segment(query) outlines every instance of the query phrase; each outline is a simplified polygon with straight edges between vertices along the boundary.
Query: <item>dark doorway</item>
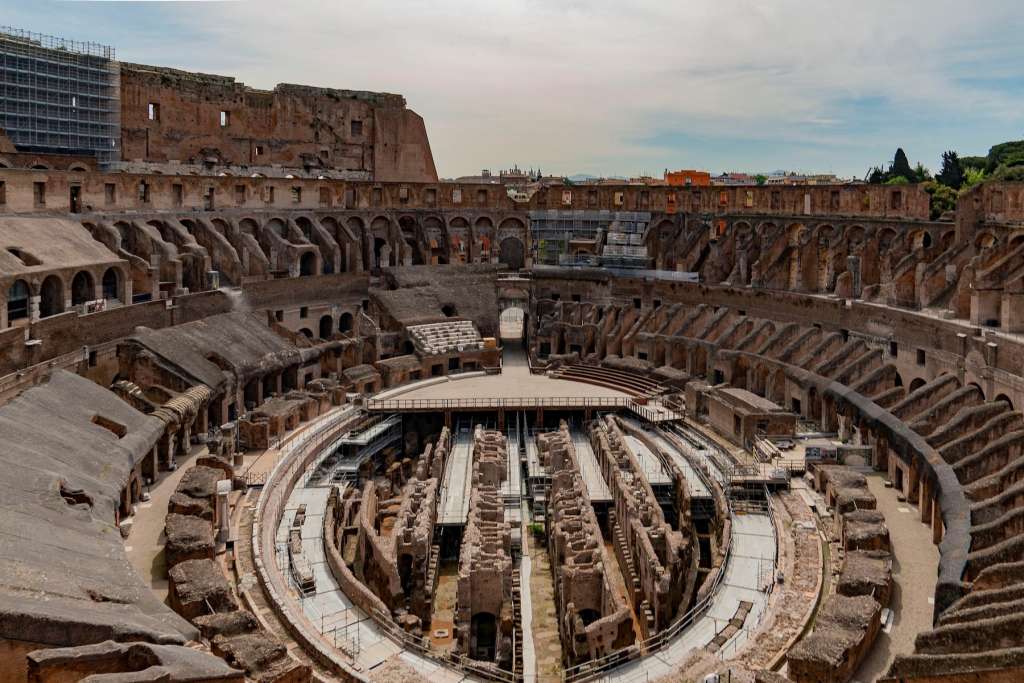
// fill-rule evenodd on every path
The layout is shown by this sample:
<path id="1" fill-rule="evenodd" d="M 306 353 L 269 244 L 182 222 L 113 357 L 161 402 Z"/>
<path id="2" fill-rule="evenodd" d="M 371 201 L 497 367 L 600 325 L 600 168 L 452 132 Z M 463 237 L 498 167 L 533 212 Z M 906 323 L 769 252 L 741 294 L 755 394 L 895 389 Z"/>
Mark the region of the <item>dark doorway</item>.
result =
<path id="1" fill-rule="evenodd" d="M 472 658 L 480 660 L 494 661 L 496 650 L 497 625 L 495 615 L 489 613 L 481 612 L 473 615 L 471 622 L 471 631 L 473 638 Z"/>

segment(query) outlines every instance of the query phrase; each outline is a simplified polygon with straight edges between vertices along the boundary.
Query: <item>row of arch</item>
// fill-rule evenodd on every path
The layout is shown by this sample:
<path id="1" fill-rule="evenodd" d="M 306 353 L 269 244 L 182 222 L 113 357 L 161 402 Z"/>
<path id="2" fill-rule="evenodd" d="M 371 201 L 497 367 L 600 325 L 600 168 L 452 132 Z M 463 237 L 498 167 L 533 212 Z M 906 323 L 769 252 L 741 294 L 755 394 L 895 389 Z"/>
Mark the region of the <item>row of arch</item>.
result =
<path id="1" fill-rule="evenodd" d="M 63 313 L 65 309 L 65 286 L 62 278 L 56 273 L 46 276 L 38 286 L 34 287 L 24 278 L 15 279 L 7 290 L 7 317 L 9 323 L 21 319 L 28 318 L 30 314 L 30 298 L 34 295 L 39 296 L 39 316 L 43 318 Z M 96 299 L 95 280 L 93 274 L 85 270 L 75 272 L 70 284 L 70 306 L 77 306 Z M 118 268 L 109 266 L 104 272 L 101 278 L 101 297 L 106 300 L 116 300 L 122 298 L 122 285 L 123 279 Z"/>
<path id="2" fill-rule="evenodd" d="M 339 317 L 336 325 L 332 315 L 328 314 L 321 316 L 318 322 L 318 334 L 315 335 L 313 330 L 308 327 L 304 327 L 300 328 L 299 332 L 310 339 L 318 338 L 322 340 L 327 340 L 332 338 L 336 332 L 344 334 L 348 334 L 352 332 L 354 328 L 354 317 L 352 313 L 345 311 Z"/>

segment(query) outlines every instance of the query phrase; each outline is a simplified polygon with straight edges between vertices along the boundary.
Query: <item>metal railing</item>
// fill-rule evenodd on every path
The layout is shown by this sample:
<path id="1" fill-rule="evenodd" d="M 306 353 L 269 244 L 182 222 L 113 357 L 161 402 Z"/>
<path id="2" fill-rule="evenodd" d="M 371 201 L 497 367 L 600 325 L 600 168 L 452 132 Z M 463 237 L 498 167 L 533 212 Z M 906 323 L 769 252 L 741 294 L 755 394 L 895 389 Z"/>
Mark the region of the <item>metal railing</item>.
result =
<path id="1" fill-rule="evenodd" d="M 369 399 L 366 404 L 367 411 L 436 410 L 465 409 L 489 409 L 582 408 L 630 408 L 631 399 L 615 397 L 514 397 L 510 398 L 464 398 L 442 399 Z"/>
<path id="2" fill-rule="evenodd" d="M 566 669 L 563 673 L 562 679 L 567 683 L 574 683 L 589 680 L 601 674 L 631 661 L 641 659 L 661 650 L 684 630 L 690 626 L 709 609 L 723 582 L 732 558 L 731 540 L 720 569 L 707 595 L 687 612 L 664 629 L 644 640 L 608 654 L 600 658 L 588 661 Z"/>

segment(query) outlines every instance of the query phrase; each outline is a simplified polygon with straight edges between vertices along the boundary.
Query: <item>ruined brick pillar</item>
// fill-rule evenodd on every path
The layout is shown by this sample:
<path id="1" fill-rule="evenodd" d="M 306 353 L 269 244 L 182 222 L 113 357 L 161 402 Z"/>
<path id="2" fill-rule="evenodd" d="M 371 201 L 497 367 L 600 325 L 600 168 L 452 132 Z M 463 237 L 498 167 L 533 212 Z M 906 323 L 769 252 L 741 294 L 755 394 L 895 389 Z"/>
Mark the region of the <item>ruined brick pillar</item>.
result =
<path id="1" fill-rule="evenodd" d="M 852 298 L 860 298 L 862 295 L 862 285 L 861 260 L 859 256 L 853 255 L 847 256 L 847 270 L 850 274 L 851 278 L 851 292 Z"/>

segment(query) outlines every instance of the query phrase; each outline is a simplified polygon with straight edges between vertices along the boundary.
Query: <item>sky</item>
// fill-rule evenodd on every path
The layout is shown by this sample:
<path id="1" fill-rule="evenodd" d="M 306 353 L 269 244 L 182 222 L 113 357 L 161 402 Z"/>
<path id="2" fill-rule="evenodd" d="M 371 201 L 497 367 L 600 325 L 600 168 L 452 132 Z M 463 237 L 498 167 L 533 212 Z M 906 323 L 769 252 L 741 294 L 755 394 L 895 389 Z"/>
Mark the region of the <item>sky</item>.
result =
<path id="1" fill-rule="evenodd" d="M 229 75 L 253 87 L 270 88 L 281 82 L 400 93 L 425 121 L 439 175 L 451 177 L 512 166 L 540 168 L 546 174 L 659 175 L 666 169 L 765 172 L 782 169 L 862 178 L 870 166 L 888 163 L 897 147 L 936 172 L 944 149 L 955 149 L 962 155 L 984 155 L 992 144 L 1024 137 L 1024 13 L 1016 0 L 857 0 L 703 0 L 563 0 L 253 0 L 172 2 L 152 1 L 0 0 L 1 23 L 37 32 L 113 45 L 120 60 Z"/>

